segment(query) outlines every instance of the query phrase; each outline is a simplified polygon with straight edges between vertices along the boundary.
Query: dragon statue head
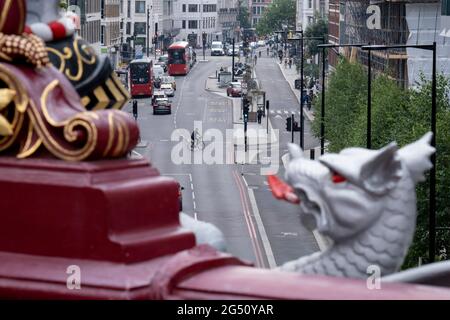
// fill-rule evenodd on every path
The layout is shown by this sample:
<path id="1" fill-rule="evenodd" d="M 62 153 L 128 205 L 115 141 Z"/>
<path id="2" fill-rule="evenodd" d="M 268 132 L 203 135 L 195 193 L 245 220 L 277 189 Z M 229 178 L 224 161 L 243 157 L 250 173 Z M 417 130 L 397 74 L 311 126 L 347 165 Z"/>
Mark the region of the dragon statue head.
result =
<path id="1" fill-rule="evenodd" d="M 290 145 L 291 160 L 287 167 L 286 176 L 289 186 L 274 176 L 268 178 L 275 197 L 298 204 L 301 221 L 309 230 L 315 230 L 332 240 L 332 244 L 327 250 L 285 264 L 280 269 L 308 274 L 321 274 L 357 278 L 366 278 L 368 266 L 378 266 L 383 276 L 399 271 L 413 238 L 416 222 L 416 198 L 415 187 L 417 183 L 425 179 L 424 173 L 432 167 L 429 158 L 436 150 L 429 145 L 433 134 L 429 133 L 418 141 L 400 149 L 395 142 L 380 150 L 370 150 L 359 148 L 346 149 L 337 154 L 326 154 L 317 161 L 305 159 L 302 151 L 298 146 Z"/>

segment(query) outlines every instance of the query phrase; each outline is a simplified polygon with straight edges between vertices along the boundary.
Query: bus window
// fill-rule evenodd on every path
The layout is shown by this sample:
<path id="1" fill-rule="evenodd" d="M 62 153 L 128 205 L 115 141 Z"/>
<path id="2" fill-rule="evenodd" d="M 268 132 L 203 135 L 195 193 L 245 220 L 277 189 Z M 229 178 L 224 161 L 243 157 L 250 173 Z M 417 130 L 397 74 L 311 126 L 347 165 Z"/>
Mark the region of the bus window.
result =
<path id="1" fill-rule="evenodd" d="M 148 64 L 143 64 L 135 63 L 130 66 L 131 70 L 131 80 L 133 84 L 145 84 L 149 82 L 149 69 Z"/>
<path id="2" fill-rule="evenodd" d="M 180 50 L 176 50 L 170 50 L 169 53 L 169 64 L 186 64 L 185 54 L 185 50 L 184 49 Z"/>

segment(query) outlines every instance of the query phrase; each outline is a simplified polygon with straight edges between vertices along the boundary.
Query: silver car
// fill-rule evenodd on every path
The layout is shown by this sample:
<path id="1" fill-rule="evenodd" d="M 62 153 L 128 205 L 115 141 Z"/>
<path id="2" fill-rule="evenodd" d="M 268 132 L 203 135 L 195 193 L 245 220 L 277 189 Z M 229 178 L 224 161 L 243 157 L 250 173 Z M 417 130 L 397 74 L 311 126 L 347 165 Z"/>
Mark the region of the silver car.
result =
<path id="1" fill-rule="evenodd" d="M 167 83 L 163 83 L 165 84 L 162 84 L 160 90 L 165 92 L 164 93 L 169 97 L 173 97 L 175 93 L 175 92 L 171 84 Z"/>

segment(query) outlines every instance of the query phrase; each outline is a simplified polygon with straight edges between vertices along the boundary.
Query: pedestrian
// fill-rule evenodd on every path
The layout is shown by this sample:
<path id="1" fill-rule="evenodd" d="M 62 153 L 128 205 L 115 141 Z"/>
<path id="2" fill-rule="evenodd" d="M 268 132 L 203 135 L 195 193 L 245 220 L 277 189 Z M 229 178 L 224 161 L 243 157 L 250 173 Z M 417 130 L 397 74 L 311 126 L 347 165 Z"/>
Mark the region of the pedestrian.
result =
<path id="1" fill-rule="evenodd" d="M 292 67 L 292 61 L 293 63 L 292 58 L 290 58 L 289 61 L 289 69 L 293 68 Z"/>
<path id="2" fill-rule="evenodd" d="M 285 65 L 285 69 L 287 69 L 288 61 L 287 57 L 285 60 L 284 67 Z"/>
<path id="3" fill-rule="evenodd" d="M 257 112 L 258 124 L 261 124 L 262 122 L 262 120 L 263 112 L 261 108 L 259 108 Z"/>
<path id="4" fill-rule="evenodd" d="M 257 57 L 255 53 L 254 59 L 254 63 L 256 66 L 257 62 Z"/>
<path id="5" fill-rule="evenodd" d="M 270 50 L 268 46 L 267 48 L 267 56 L 269 56 L 269 55 Z"/>
<path id="6" fill-rule="evenodd" d="M 137 121 L 138 117 L 138 104 L 137 100 L 133 100 L 133 115 L 136 121 Z"/>

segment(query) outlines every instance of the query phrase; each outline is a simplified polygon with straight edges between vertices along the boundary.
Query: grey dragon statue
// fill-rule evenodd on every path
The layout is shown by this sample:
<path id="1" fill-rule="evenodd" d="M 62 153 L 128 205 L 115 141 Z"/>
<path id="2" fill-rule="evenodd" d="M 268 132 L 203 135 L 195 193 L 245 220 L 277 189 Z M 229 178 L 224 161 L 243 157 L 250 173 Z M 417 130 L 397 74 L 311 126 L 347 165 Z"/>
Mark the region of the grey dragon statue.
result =
<path id="1" fill-rule="evenodd" d="M 413 238 L 416 222 L 416 198 L 415 187 L 417 183 L 425 179 L 424 173 L 432 167 L 429 157 L 436 151 L 429 145 L 433 134 L 429 133 L 418 141 L 400 149 L 395 142 L 378 151 L 356 148 L 345 149 L 338 154 L 326 154 L 317 161 L 305 159 L 302 151 L 298 146 L 290 145 L 291 160 L 286 169 L 287 184 L 274 176 L 269 177 L 269 182 L 276 198 L 298 204 L 301 222 L 311 230 L 316 230 L 333 241 L 327 250 L 289 262 L 280 267 L 279 270 L 309 274 L 318 274 L 354 278 L 367 278 L 368 266 L 378 266 L 382 276 L 392 274 L 398 271 L 403 262 Z"/>

